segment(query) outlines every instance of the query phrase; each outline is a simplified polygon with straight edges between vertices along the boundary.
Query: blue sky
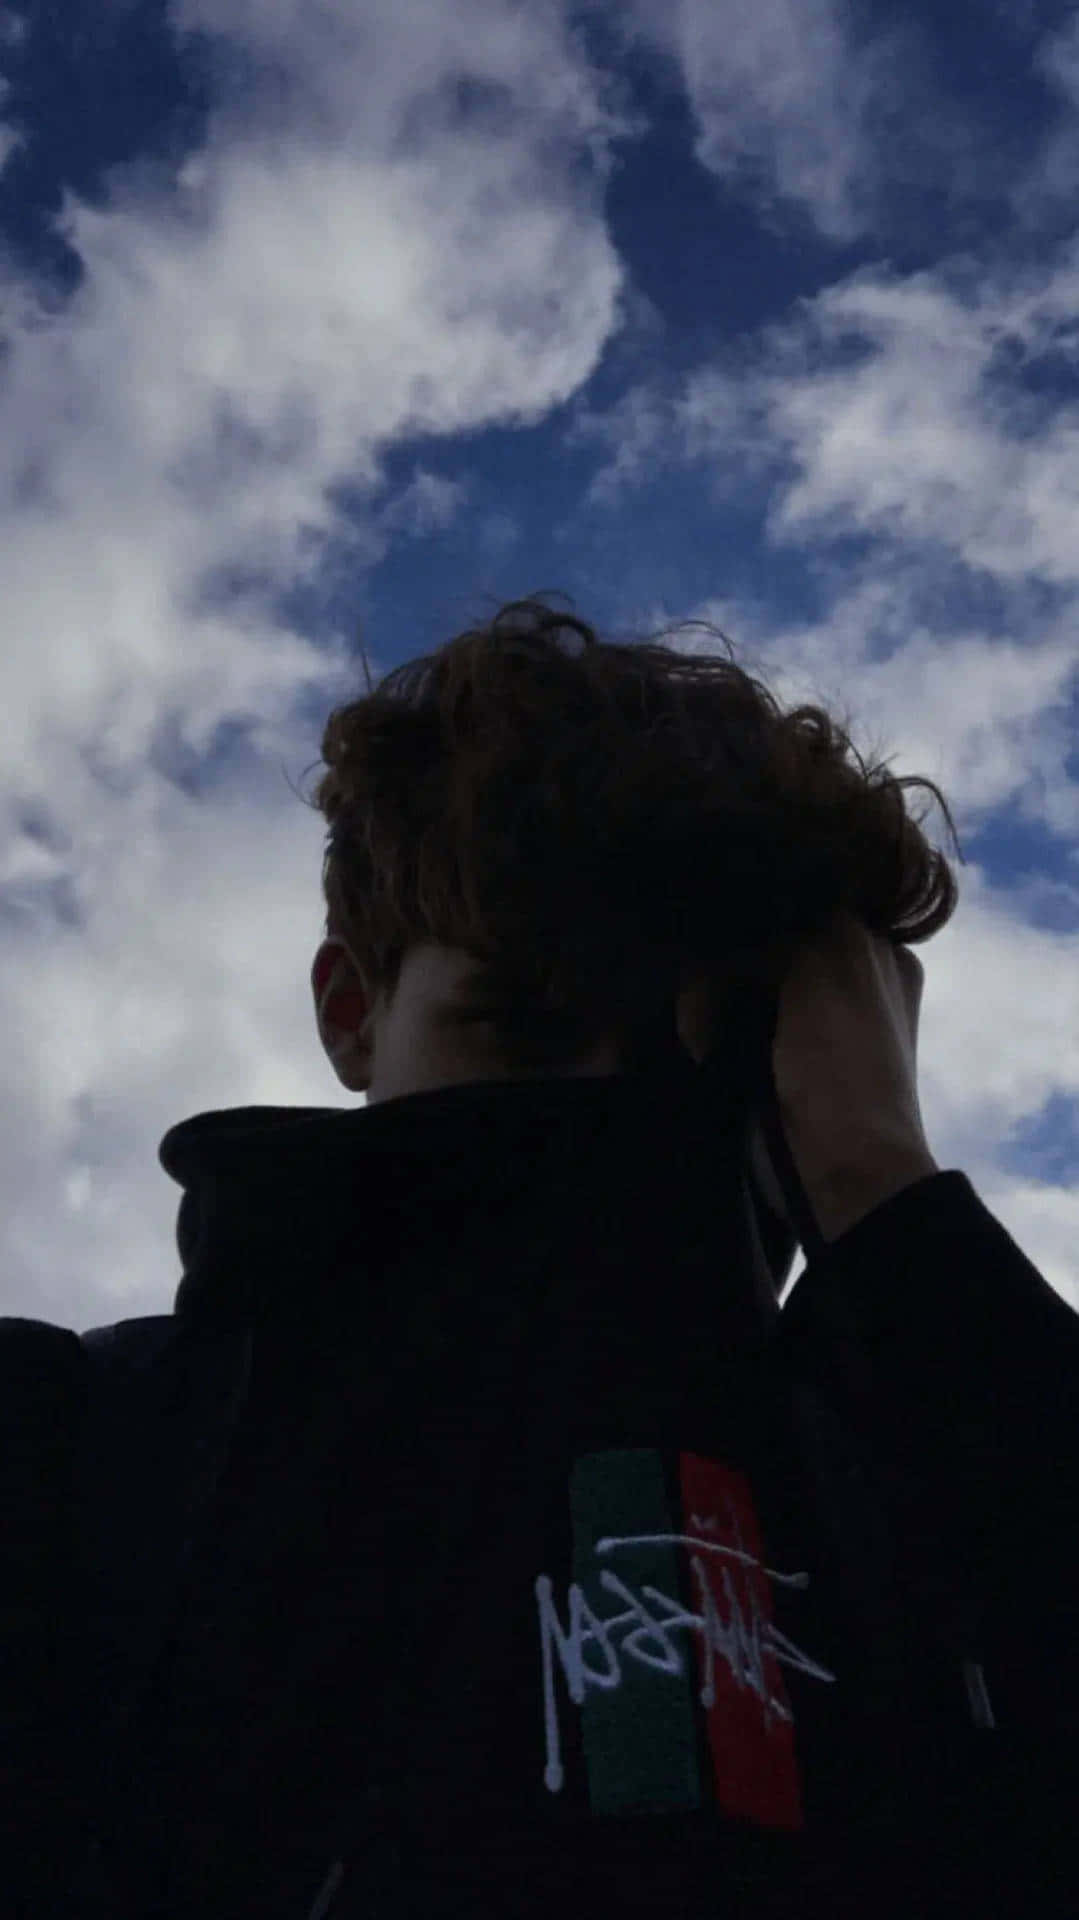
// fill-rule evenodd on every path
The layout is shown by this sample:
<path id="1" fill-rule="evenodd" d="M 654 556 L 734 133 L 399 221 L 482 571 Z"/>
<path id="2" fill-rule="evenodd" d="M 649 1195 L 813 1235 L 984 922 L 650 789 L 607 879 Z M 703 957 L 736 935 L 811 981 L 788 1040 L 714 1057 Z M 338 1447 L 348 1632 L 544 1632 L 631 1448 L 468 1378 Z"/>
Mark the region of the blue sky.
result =
<path id="1" fill-rule="evenodd" d="M 434 646 L 505 600 L 552 588 L 609 637 L 644 637 L 681 620 L 712 620 L 783 701 L 813 697 L 854 716 L 856 743 L 942 785 L 967 854 L 956 918 L 927 946 L 920 1051 L 923 1115 L 938 1163 L 961 1168 L 1060 1295 L 1079 1307 L 1079 21 L 1075 8 L 1005 0 L 976 9 L 806 0 L 642 0 L 598 6 L 381 0 L 106 0 L 48 9 L 0 4 L 0 999 L 4 1029 L 0 1311 L 83 1327 L 172 1308 L 177 1192 L 155 1160 L 162 1132 L 190 1112 L 250 1104 L 342 1104 L 314 1031 L 307 972 L 321 929 L 322 822 L 292 791 L 316 761 L 325 712 L 359 684 L 358 631 L 378 672 Z M 925 824 L 949 850 L 937 809 Z"/>

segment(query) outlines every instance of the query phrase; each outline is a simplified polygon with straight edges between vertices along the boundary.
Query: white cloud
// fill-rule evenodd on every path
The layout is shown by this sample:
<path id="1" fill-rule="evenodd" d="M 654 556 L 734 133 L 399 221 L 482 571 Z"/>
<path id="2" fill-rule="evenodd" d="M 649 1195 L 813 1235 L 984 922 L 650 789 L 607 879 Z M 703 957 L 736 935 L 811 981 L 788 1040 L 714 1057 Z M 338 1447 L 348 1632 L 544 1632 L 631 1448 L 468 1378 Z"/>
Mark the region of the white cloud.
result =
<path id="1" fill-rule="evenodd" d="M 1046 33 L 1033 54 L 1032 73 L 1045 84 L 1048 110 L 1040 150 L 1031 165 L 1013 182 L 1008 197 L 1014 217 L 1020 225 L 1035 232 L 1061 219 L 1071 227 L 1079 165 L 1079 18 L 1074 16 L 1062 26 Z"/>
<path id="2" fill-rule="evenodd" d="M 1038 579 L 1070 589 L 1079 575 L 1079 404 L 1056 395 L 1036 399 L 1028 382 L 1032 371 L 1073 375 L 1079 363 L 1079 334 L 1073 317 L 1079 292 L 1079 265 L 1074 244 L 1049 266 L 1015 275 L 1011 284 L 976 278 L 969 260 L 902 278 L 887 269 L 865 268 L 800 303 L 794 315 L 690 375 L 679 387 L 662 374 L 622 397 L 607 416 L 581 411 L 574 435 L 611 445 L 613 459 L 593 478 L 592 499 L 609 504 L 658 461 L 700 461 L 718 501 L 755 484 L 769 487 L 768 535 L 774 542 L 808 547 L 864 532 L 893 549 L 940 548 L 953 561 L 1015 583 Z"/>
<path id="3" fill-rule="evenodd" d="M 664 55 L 684 91 L 694 120 L 696 157 L 702 166 L 749 199 L 763 226 L 786 229 L 799 214 L 827 239 L 845 245 L 873 232 L 883 196 L 947 183 L 956 202 L 983 195 L 1004 168 L 977 123 L 968 120 L 960 103 L 944 94 L 935 70 L 931 47 L 914 22 L 867 23 L 837 0 L 758 0 L 749 8 L 736 0 L 625 0 L 611 25 L 627 45 L 639 42 Z"/>
<path id="4" fill-rule="evenodd" d="M 0 7 L 0 46 L 14 48 L 20 47 L 26 39 L 29 29 L 29 22 L 27 17 L 18 14 L 8 7 Z"/>
<path id="5" fill-rule="evenodd" d="M 1079 407 L 1058 401 L 1049 420 L 1001 360 L 1009 350 L 1025 374 L 1043 356 L 1075 358 L 1076 335 L 1056 322 L 1063 298 L 1079 289 L 1074 263 L 1070 259 L 1046 275 L 1044 288 L 994 292 L 983 286 L 974 297 L 928 273 L 903 281 L 869 271 L 825 292 L 807 306 L 804 336 L 791 330 L 788 365 L 775 374 L 763 370 L 761 401 L 777 445 L 785 447 L 797 470 L 794 483 L 778 502 L 770 524 L 778 537 L 862 530 L 891 539 L 943 543 L 966 565 L 1004 576 L 1040 575 L 1052 583 L 1071 584 L 1076 579 L 1079 523 Z M 800 352 L 804 371 L 792 365 Z"/>
<path id="6" fill-rule="evenodd" d="M 612 459 L 593 477 L 591 500 L 609 505 L 658 461 L 701 461 L 717 502 L 754 485 L 769 487 L 768 534 L 774 542 L 808 547 L 861 532 L 895 548 L 938 547 L 967 568 L 984 570 L 1006 581 L 1041 580 L 1070 588 L 1079 574 L 1079 403 L 1058 396 L 1035 398 L 1028 381 L 1034 371 L 1073 375 L 1079 363 L 1079 258 L 1074 244 L 1049 265 L 1001 278 L 977 277 L 969 259 L 905 277 L 879 266 L 860 270 L 800 303 L 792 316 L 691 374 L 679 387 L 662 375 L 625 394 L 605 418 L 582 409 L 573 437 L 611 445 Z"/>

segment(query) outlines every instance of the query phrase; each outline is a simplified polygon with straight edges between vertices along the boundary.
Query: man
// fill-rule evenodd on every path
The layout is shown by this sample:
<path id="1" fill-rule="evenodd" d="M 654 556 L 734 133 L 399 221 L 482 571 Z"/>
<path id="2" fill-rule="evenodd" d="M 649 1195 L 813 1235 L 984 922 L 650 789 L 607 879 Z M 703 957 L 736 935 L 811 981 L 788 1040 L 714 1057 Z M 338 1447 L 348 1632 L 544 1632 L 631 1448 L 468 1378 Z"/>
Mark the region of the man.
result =
<path id="1" fill-rule="evenodd" d="M 1076 1321 L 957 1172 L 937 1168 L 916 1098 L 920 963 L 843 916 L 791 966 L 773 1011 L 765 1087 L 745 1011 L 691 981 L 675 1012 L 680 1045 L 639 1073 L 615 1034 L 564 1075 L 506 1077 L 479 1029 L 467 1043 L 446 1017 L 466 961 L 436 948 L 409 954 L 392 1005 L 373 997 L 342 942 L 324 943 L 311 972 L 319 1030 L 342 1084 L 366 1092 L 371 1111 L 253 1109 L 197 1116 L 166 1135 L 161 1159 L 185 1189 L 177 1234 L 185 1271 L 172 1314 L 77 1335 L 28 1321 L 0 1327 L 9 1439 L 9 1729 L 6 1757 L 9 1883 L 27 1914 L 304 1916 L 580 1913 L 873 1913 L 1079 1911 L 1070 1815 L 1076 1781 Z M 809 1264 L 783 1313 L 761 1287 L 749 1141 L 761 1128 L 788 1222 L 800 1222 Z"/>

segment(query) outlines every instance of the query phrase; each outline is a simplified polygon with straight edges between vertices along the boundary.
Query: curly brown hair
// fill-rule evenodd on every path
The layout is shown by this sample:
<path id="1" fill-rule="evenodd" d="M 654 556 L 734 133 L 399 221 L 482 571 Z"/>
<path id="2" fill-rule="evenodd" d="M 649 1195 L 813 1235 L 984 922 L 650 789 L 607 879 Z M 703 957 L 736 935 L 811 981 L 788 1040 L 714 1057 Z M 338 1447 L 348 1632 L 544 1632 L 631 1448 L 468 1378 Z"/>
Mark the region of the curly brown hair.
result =
<path id="1" fill-rule="evenodd" d="M 469 952 L 478 963 L 461 994 L 460 1021 L 490 1023 L 498 1053 L 510 1072 L 533 1073 L 571 1065 L 611 1030 L 632 1040 L 701 968 L 717 983 L 750 976 L 779 984 L 794 947 L 848 908 L 873 932 L 910 944 L 925 941 L 949 921 L 959 898 L 954 872 L 906 811 L 904 788 L 927 787 L 941 803 L 961 862 L 962 851 L 947 803 L 932 780 L 892 776 L 885 762 L 863 761 L 843 724 L 812 704 L 785 711 L 765 685 L 731 660 L 650 641 L 602 642 L 584 620 L 549 607 L 539 595 L 506 604 L 490 619 L 388 673 L 374 689 L 364 653 L 367 694 L 332 711 L 320 746 L 326 769 L 310 802 L 329 822 L 323 872 L 327 932 L 345 936 L 373 992 L 393 999 L 406 951 L 426 940 Z"/>

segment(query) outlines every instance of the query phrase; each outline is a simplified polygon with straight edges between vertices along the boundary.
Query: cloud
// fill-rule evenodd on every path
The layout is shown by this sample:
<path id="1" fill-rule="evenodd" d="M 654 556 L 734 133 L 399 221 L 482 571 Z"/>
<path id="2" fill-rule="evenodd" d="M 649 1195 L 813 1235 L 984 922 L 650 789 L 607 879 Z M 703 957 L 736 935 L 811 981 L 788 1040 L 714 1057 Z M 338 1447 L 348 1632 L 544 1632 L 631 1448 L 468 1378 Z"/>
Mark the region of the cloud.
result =
<path id="1" fill-rule="evenodd" d="M 1052 266 L 1017 271 L 1010 286 L 977 276 L 969 258 L 903 277 L 886 268 L 864 268 L 799 303 L 795 315 L 768 326 L 749 343 L 738 342 L 678 384 L 662 375 L 625 395 L 605 417 L 582 409 L 573 429 L 577 441 L 607 442 L 616 457 L 592 479 L 592 499 L 609 503 L 660 460 L 705 462 L 717 500 L 752 483 L 769 493 L 769 539 L 806 546 L 865 533 L 887 548 L 936 547 L 967 567 L 1008 580 L 1040 578 L 1055 586 L 1073 587 L 1079 563 L 1079 402 L 1059 389 L 1079 365 L 1079 333 L 1073 321 L 1079 278 L 1074 245 Z"/>
<path id="2" fill-rule="evenodd" d="M 613 25 L 622 43 L 662 54 L 685 96 L 695 129 L 694 153 L 702 166 L 751 203 L 762 227 L 785 233 L 802 222 L 836 245 L 846 245 L 876 231 L 883 207 L 905 194 L 915 202 L 944 178 L 955 203 L 977 200 L 1003 187 L 1007 179 L 1005 155 L 986 144 L 982 129 L 940 82 L 927 36 L 912 22 L 874 20 L 834 0 L 762 0 L 748 8 L 733 0 L 627 0 Z"/>
<path id="3" fill-rule="evenodd" d="M 1033 50 L 1032 71 L 1044 84 L 1049 109 L 1038 155 L 1032 164 L 1013 182 L 1009 197 L 1016 222 L 1035 233 L 1059 221 L 1070 231 L 1073 219 L 1075 183 L 1079 157 L 1079 20 L 1074 15 L 1064 25 L 1046 33 Z"/>
<path id="4" fill-rule="evenodd" d="M 1044 276 L 1043 284 L 1006 289 L 949 285 L 947 271 L 899 280 L 870 272 L 825 292 L 810 304 L 800 351 L 806 371 L 763 376 L 763 402 L 775 442 L 788 450 L 799 476 L 783 496 L 772 521 L 776 533 L 826 534 L 838 521 L 881 537 L 946 544 L 968 566 L 1002 576 L 1039 575 L 1052 583 L 1074 583 L 1079 500 L 1079 410 L 1074 403 L 1034 398 L 1028 385 L 1033 371 L 1051 361 L 1074 367 L 1077 338 L 1072 323 L 1061 318 L 1079 283 L 1071 258 Z"/>

